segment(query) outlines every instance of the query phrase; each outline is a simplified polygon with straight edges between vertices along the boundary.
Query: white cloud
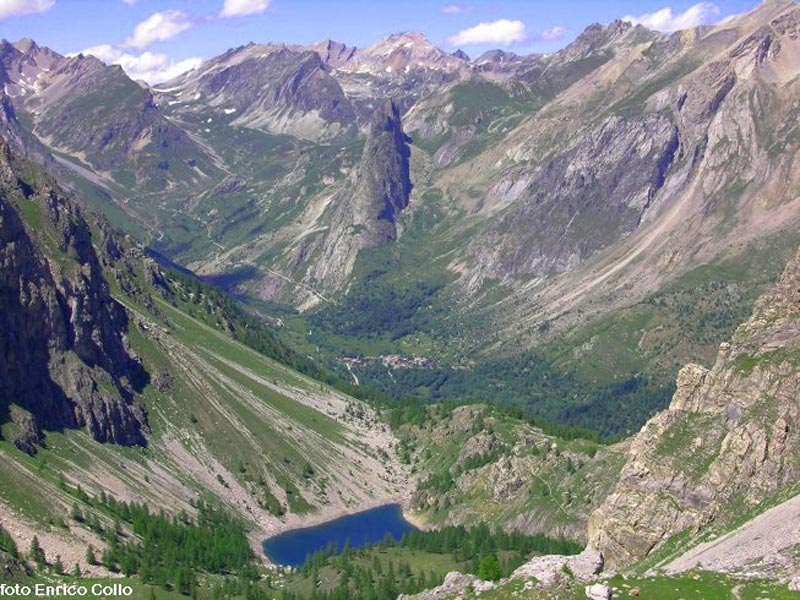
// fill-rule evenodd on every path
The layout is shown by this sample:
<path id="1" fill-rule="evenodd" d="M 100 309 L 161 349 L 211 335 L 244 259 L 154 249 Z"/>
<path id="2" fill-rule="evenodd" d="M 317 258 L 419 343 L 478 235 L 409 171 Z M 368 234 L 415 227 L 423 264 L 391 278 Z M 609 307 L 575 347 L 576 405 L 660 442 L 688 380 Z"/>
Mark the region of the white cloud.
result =
<path id="1" fill-rule="evenodd" d="M 94 56 L 107 64 L 119 64 L 131 78 L 144 80 L 150 84 L 154 84 L 166 81 L 197 67 L 202 63 L 202 58 L 191 58 L 176 62 L 165 54 L 146 51 L 138 55 L 125 52 L 110 45 L 100 45 L 84 49 L 81 54 Z"/>
<path id="2" fill-rule="evenodd" d="M 567 32 L 567 28 L 562 26 L 555 26 L 551 28 L 546 30 L 541 33 L 541 39 L 548 41 L 553 41 L 561 39 Z"/>
<path id="3" fill-rule="evenodd" d="M 270 0 L 225 0 L 223 8 L 219 15 L 224 18 L 229 17 L 236 17 L 257 14 L 266 11 L 270 4 Z"/>
<path id="4" fill-rule="evenodd" d="M 3 19 L 14 16 L 19 16 L 38 13 L 42 13 L 50 9 L 55 4 L 55 0 L 0 0 L 0 19 Z"/>
<path id="5" fill-rule="evenodd" d="M 129 5 L 134 5 L 136 4 L 138 0 L 121 0 L 125 3 Z"/>
<path id="6" fill-rule="evenodd" d="M 472 11 L 473 6 L 466 4 L 449 4 L 442 7 L 441 12 L 445 14 L 458 14 Z"/>
<path id="7" fill-rule="evenodd" d="M 169 40 L 192 26 L 191 18 L 185 12 L 178 10 L 168 10 L 155 13 L 137 25 L 132 36 L 126 42 L 125 46 L 142 49 L 155 42 Z"/>
<path id="8" fill-rule="evenodd" d="M 655 12 L 636 16 L 625 16 L 622 20 L 636 24 L 640 24 L 651 29 L 671 33 L 679 30 L 688 29 L 712 22 L 720 15 L 720 8 L 711 2 L 701 2 L 692 6 L 682 13 L 675 13 L 671 7 L 666 7 Z"/>
<path id="9" fill-rule="evenodd" d="M 483 22 L 473 27 L 461 31 L 447 39 L 449 45 L 458 46 L 476 44 L 489 44 L 508 45 L 525 40 L 527 36 L 526 26 L 522 21 L 516 20 L 501 19 L 491 22 Z"/>

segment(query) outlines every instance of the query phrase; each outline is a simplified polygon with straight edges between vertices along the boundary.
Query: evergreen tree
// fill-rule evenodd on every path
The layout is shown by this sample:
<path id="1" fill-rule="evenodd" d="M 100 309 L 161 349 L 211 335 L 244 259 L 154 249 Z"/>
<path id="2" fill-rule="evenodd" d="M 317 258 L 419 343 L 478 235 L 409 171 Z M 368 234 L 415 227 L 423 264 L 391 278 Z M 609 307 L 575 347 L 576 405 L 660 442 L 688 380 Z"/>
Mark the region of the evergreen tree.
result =
<path id="1" fill-rule="evenodd" d="M 4 529 L 0 525 L 0 550 L 4 551 L 14 558 L 19 558 L 19 553 L 18 548 L 12 536 Z"/>
<path id="2" fill-rule="evenodd" d="M 34 536 L 31 542 L 29 554 L 30 559 L 40 568 L 44 567 L 46 563 L 46 559 L 44 551 L 41 546 L 37 536 Z"/>
<path id="3" fill-rule="evenodd" d="M 481 557 L 477 574 L 480 579 L 488 581 L 496 581 L 502 578 L 502 570 L 497 555 L 492 554 Z"/>
<path id="4" fill-rule="evenodd" d="M 87 547 L 85 559 L 88 565 L 94 566 L 97 565 L 97 560 L 95 554 L 95 550 L 91 544 Z"/>

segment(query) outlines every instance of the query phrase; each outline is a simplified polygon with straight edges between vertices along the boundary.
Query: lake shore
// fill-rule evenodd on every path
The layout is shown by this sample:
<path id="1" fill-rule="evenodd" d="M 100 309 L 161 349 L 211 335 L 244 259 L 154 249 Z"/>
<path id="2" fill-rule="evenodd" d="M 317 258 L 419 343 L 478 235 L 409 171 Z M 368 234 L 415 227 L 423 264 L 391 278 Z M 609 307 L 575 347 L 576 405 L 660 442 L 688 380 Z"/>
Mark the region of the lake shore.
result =
<path id="1" fill-rule="evenodd" d="M 285 520 L 276 519 L 266 528 L 255 531 L 250 534 L 249 539 L 252 548 L 261 558 L 264 564 L 271 567 L 277 567 L 263 554 L 263 542 L 269 539 L 295 529 L 304 529 L 318 526 L 337 519 L 353 515 L 386 505 L 397 504 L 401 506 L 403 516 L 410 524 L 419 529 L 425 529 L 424 523 L 409 510 L 410 501 L 408 497 L 400 497 L 396 496 L 377 497 L 367 501 L 363 501 L 352 507 L 334 506 L 324 506 L 313 512 L 305 515 L 289 514 Z"/>
<path id="2" fill-rule="evenodd" d="M 397 540 L 408 531 L 424 528 L 422 520 L 409 513 L 406 504 L 394 501 L 379 504 L 371 508 L 349 512 L 324 520 L 318 513 L 313 521 L 307 520 L 297 527 L 285 527 L 280 531 L 260 540 L 261 557 L 266 565 L 276 566 L 272 561 L 277 556 L 282 565 L 298 566 L 307 554 L 332 543 L 340 546 L 350 539 L 356 548 L 380 543 L 388 533 Z M 299 556 L 294 554 L 300 548 L 305 548 Z"/>
<path id="3" fill-rule="evenodd" d="M 414 512 L 407 506 L 403 504 L 403 511 L 402 511 L 404 519 L 416 528 L 422 531 L 427 531 L 431 529 L 431 526 L 428 520 L 424 514 Z"/>

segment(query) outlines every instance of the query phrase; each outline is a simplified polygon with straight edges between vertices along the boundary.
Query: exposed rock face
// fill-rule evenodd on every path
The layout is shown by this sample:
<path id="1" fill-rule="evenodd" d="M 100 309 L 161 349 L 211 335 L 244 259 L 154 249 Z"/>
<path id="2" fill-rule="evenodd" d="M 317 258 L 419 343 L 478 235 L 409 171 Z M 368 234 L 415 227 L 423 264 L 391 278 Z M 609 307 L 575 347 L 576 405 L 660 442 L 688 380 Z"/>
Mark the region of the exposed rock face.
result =
<path id="1" fill-rule="evenodd" d="M 307 47 L 307 49 L 317 52 L 324 63 L 336 67 L 345 65 L 355 57 L 357 50 L 355 47 L 350 47 L 342 43 L 331 40 L 324 41 Z"/>
<path id="2" fill-rule="evenodd" d="M 487 217 L 482 234 L 469 241 L 467 256 L 454 263 L 468 290 L 477 290 L 484 278 L 506 281 L 526 273 L 535 279 L 524 291 L 537 301 L 523 308 L 524 301 L 497 304 L 497 319 L 505 322 L 504 335 L 522 331 L 520 323 L 555 322 L 573 310 L 631 301 L 620 290 L 628 288 L 640 299 L 664 283 L 665 273 L 677 278 L 695 265 L 699 239 L 704 240 L 702 253 L 710 260 L 720 260 L 733 244 L 773 235 L 798 218 L 797 214 L 778 216 L 785 206 L 796 206 L 798 139 L 794 120 L 786 121 L 788 107 L 796 106 L 800 9 L 794 2 L 765 2 L 757 10 L 723 26 L 677 33 L 669 37 L 620 24 L 590 29 L 557 58 L 567 67 L 570 52 L 600 64 L 538 111 L 536 117 L 524 121 L 492 152 L 480 158 L 482 165 L 498 165 L 495 179 L 467 164 L 461 170 L 464 191 L 477 187 L 478 174 L 491 185 L 472 210 Z M 607 108 L 587 111 L 596 102 Z M 553 285 L 556 276 L 565 286 Z"/>
<path id="3" fill-rule="evenodd" d="M 340 288 L 352 270 L 356 257 L 361 250 L 390 242 L 397 238 L 397 217 L 408 205 L 412 188 L 409 171 L 410 152 L 398 108 L 392 101 L 385 101 L 374 113 L 360 163 L 351 176 L 347 185 L 331 198 L 325 220 L 329 225 L 325 235 L 302 240 L 295 251 L 296 265 L 312 256 L 312 251 L 321 251 L 310 270 L 311 277 L 325 289 Z"/>
<path id="4" fill-rule="evenodd" d="M 686 366 L 679 375 L 677 390 L 669 409 L 651 419 L 634 439 L 616 489 L 590 519 L 589 542 L 603 552 L 612 567 L 625 566 L 649 554 L 673 535 L 688 529 L 699 531 L 713 522 L 722 526 L 748 509 L 800 480 L 800 437 L 796 428 L 800 413 L 796 399 L 800 391 L 800 253 L 787 267 L 778 287 L 757 302 L 752 318 L 739 328 L 730 343 L 722 344 L 716 363 L 710 371 L 696 365 Z"/>
<path id="5" fill-rule="evenodd" d="M 277 45 L 263 45 L 251 44 L 231 51 L 204 64 L 199 70 L 191 72 L 164 86 L 163 98 L 177 109 L 192 111 L 192 106 L 183 107 L 184 98 L 194 97 L 215 108 L 233 124 L 314 140 L 354 137 L 357 133 L 356 116 L 350 101 L 335 78 L 331 76 L 329 67 L 318 52 Z M 338 55 L 336 48 L 332 46 L 326 51 L 325 58 L 333 60 L 330 52 Z"/>
<path id="6" fill-rule="evenodd" d="M 680 150 L 679 132 L 665 115 L 651 115 L 644 119 L 633 121 L 614 116 L 586 134 L 572 147 L 533 170 L 522 169 L 502 180 L 490 189 L 485 202 L 491 206 L 515 205 L 503 213 L 473 245 L 481 260 L 491 262 L 498 273 L 533 273 L 541 275 L 554 271 L 566 271 L 583 261 L 597 250 L 634 231 L 641 223 L 653 200 L 657 197 Z"/>
<path id="7" fill-rule="evenodd" d="M 551 555 L 536 557 L 516 569 L 510 579 L 534 579 L 543 587 L 553 587 L 565 581 L 569 572 L 576 581 L 587 581 L 602 571 L 604 566 L 604 559 L 602 554 L 588 546 L 581 554 L 573 556 Z"/>
<path id="8" fill-rule="evenodd" d="M 363 215 L 371 243 L 378 243 L 395 239 L 397 234 L 396 225 L 397 215 L 408 206 L 411 189 L 408 140 L 403 131 L 399 110 L 393 102 L 387 102 L 382 108 L 376 111 L 371 124 L 369 136 L 365 146 L 360 168 L 361 172 L 355 192 L 359 203 L 355 211 L 357 215 Z"/>
<path id="9" fill-rule="evenodd" d="M 125 311 L 111 297 L 93 241 L 90 228 L 78 207 L 66 199 L 42 176 L 14 159 L 7 144 L 0 139 L 0 331 L 0 420 L 12 417 L 16 429 L 15 440 L 22 449 L 30 452 L 34 443 L 40 441 L 39 429 L 84 428 L 97 440 L 129 445 L 146 443 L 147 422 L 145 412 L 135 393 L 144 376 L 142 368 L 128 353 L 123 339 L 128 325 Z"/>
<path id="10" fill-rule="evenodd" d="M 443 600 L 448 598 L 459 597 L 471 591 L 477 595 L 514 580 L 526 580 L 525 591 L 535 589 L 549 589 L 568 584 L 572 581 L 582 582 L 591 580 L 603 570 L 603 555 L 588 547 L 581 554 L 573 556 L 549 555 L 534 558 L 514 571 L 510 577 L 501 581 L 497 584 L 481 580 L 473 575 L 467 575 L 457 572 L 448 573 L 442 585 L 415 595 L 401 595 L 398 600 Z"/>
<path id="11" fill-rule="evenodd" d="M 208 159 L 203 148 L 197 145 L 184 130 L 165 119 L 156 105 L 151 91 L 131 80 L 119 66 L 108 66 L 93 56 L 64 57 L 29 40 L 23 40 L 13 45 L 3 42 L 0 46 L 0 79 L 12 104 L 17 111 L 27 111 L 33 125 L 33 133 L 50 146 L 64 152 L 76 154 L 99 173 L 125 173 L 124 179 L 161 189 L 179 179 L 186 180 L 201 173 L 211 175 L 216 173 L 214 165 Z M 32 143 L 28 141 L 26 150 L 31 154 Z M 19 145 L 8 139 L 15 148 Z M 188 167 L 189 160 L 195 168 Z"/>
<path id="12" fill-rule="evenodd" d="M 347 65 L 347 70 L 370 74 L 379 77 L 398 77 L 402 78 L 412 71 L 437 71 L 449 77 L 468 65 L 465 55 L 449 54 L 433 45 L 424 35 L 412 32 L 404 32 L 391 35 L 358 52 L 351 63 Z"/>

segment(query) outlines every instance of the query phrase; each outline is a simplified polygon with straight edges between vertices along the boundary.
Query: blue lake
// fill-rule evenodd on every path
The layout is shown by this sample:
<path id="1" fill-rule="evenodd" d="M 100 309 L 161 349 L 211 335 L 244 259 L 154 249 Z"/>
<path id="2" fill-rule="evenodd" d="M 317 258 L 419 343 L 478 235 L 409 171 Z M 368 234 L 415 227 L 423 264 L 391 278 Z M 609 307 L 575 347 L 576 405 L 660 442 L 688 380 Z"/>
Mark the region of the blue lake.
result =
<path id="1" fill-rule="evenodd" d="M 391 504 L 343 517 L 311 527 L 291 530 L 265 540 L 262 545 L 264 554 L 272 563 L 295 567 L 302 565 L 308 554 L 321 550 L 332 544 L 341 550 L 348 539 L 353 549 L 380 542 L 389 534 L 397 541 L 407 532 L 417 529 L 403 518 L 400 504 Z"/>

